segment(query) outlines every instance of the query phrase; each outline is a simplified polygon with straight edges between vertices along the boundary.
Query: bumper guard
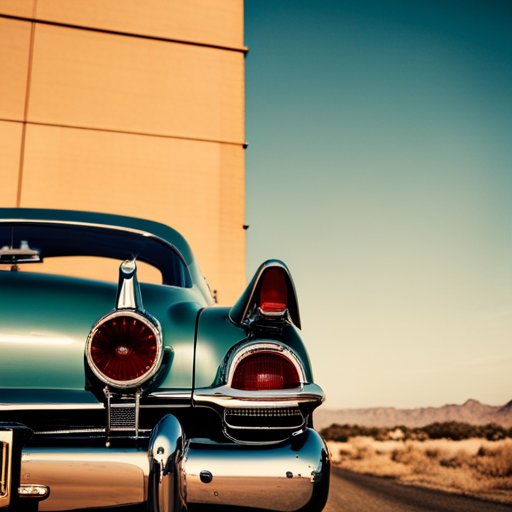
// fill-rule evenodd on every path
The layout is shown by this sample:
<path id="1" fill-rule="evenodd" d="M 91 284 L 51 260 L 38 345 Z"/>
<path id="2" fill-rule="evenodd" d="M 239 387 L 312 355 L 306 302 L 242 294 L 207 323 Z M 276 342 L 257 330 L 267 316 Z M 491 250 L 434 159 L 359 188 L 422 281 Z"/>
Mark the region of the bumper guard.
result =
<path id="1" fill-rule="evenodd" d="M 2 489 L 9 489 L 8 493 L 0 494 L 0 509 L 7 506 L 7 510 L 24 510 L 23 504 L 30 499 L 45 500 L 39 502 L 39 511 L 68 510 L 91 508 L 103 508 L 126 505 L 147 504 L 150 512 L 176 512 L 208 504 L 256 508 L 284 512 L 320 512 L 327 501 L 330 473 L 329 451 L 319 434 L 310 428 L 300 431 L 288 442 L 276 445 L 258 445 L 223 444 L 201 439 L 186 440 L 180 423 L 173 415 L 166 415 L 154 428 L 149 440 L 149 449 L 104 447 L 100 448 L 40 447 L 15 447 L 21 441 L 20 428 L 0 424 L 0 447 L 12 446 L 11 453 L 17 452 L 22 464 L 16 467 L 16 457 L 2 457 L 0 468 L 6 476 Z M 48 489 L 45 496 L 28 495 L 27 488 Z M 16 443 L 9 445 L 4 439 L 16 439 Z"/>

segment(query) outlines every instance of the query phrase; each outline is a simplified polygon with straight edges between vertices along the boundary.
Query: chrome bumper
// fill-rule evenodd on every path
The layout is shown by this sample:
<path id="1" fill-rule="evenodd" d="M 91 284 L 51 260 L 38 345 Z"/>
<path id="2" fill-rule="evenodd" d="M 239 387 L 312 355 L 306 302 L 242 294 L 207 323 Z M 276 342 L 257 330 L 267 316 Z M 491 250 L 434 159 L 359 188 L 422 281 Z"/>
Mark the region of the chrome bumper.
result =
<path id="1" fill-rule="evenodd" d="M 302 511 L 321 511 L 327 499 L 330 471 L 330 457 L 325 443 L 316 431 L 308 429 L 291 438 L 288 444 L 257 446 L 222 444 L 193 439 L 186 441 L 179 422 L 174 416 L 168 415 L 160 421 L 151 434 L 148 451 L 140 449 L 118 449 L 110 447 L 92 449 L 63 447 L 57 448 L 22 448 L 19 489 L 48 488 L 48 495 L 39 504 L 39 511 L 70 510 L 88 508 L 99 508 L 147 503 L 151 512 L 175 512 L 207 504 L 258 508 L 283 512 Z M 9 510 L 22 510 L 25 500 L 42 499 L 34 495 L 25 494 L 11 503 Z M 0 507 L 10 505 L 6 500 Z"/>

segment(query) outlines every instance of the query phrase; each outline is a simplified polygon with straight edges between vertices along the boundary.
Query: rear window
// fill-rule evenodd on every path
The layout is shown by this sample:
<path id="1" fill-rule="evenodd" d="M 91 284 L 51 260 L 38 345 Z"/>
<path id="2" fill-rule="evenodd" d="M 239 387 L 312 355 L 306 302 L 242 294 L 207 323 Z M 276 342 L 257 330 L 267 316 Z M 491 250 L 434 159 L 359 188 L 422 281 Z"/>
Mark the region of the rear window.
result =
<path id="1" fill-rule="evenodd" d="M 110 258 L 79 256 L 69 256 L 67 257 L 57 257 L 47 258 L 42 262 L 38 263 L 20 264 L 17 267 L 19 272 L 32 272 L 83 278 L 117 283 L 119 276 L 119 267 L 123 260 L 119 260 Z M 156 267 L 141 261 L 137 261 L 137 277 L 140 282 L 159 284 L 163 283 L 162 273 Z M 0 264 L 0 270 L 11 270 L 12 264 Z"/>
<path id="2" fill-rule="evenodd" d="M 136 258 L 137 262 L 139 280 L 179 287 L 192 287 L 192 279 L 186 262 L 177 249 L 167 241 L 145 232 L 120 228 L 97 225 L 50 222 L 46 221 L 11 221 L 0 224 L 0 247 L 11 247 L 15 249 L 26 247 L 36 251 L 43 263 L 18 263 L 19 271 L 68 275 L 117 282 L 119 265 L 123 260 Z M 1 268 L 11 269 L 11 265 L 2 264 Z"/>

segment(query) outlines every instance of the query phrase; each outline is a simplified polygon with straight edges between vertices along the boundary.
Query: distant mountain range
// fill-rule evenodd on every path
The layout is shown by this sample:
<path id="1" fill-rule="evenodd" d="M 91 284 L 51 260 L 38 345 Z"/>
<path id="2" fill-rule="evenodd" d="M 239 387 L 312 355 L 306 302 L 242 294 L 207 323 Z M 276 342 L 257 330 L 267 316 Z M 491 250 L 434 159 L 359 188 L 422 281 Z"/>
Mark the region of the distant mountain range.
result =
<path id="1" fill-rule="evenodd" d="M 451 404 L 440 407 L 426 407 L 411 409 L 398 409 L 391 407 L 348 409 L 326 409 L 322 407 L 314 413 L 314 424 L 316 429 L 327 427 L 334 423 L 341 424 L 353 424 L 362 426 L 391 427 L 402 425 L 409 427 L 421 427 L 436 422 L 456 421 L 479 425 L 491 423 L 496 423 L 505 427 L 512 427 L 512 400 L 503 406 L 492 406 L 483 404 L 476 400 L 470 399 L 461 405 Z"/>

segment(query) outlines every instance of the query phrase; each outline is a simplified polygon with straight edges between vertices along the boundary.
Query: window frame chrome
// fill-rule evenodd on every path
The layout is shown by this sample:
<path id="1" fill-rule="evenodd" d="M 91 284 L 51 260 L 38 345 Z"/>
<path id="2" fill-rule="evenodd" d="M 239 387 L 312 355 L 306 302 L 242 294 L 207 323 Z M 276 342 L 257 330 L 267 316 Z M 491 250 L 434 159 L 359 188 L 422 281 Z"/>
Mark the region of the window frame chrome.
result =
<path id="1" fill-rule="evenodd" d="M 0 219 L 0 225 L 7 224 L 41 224 L 74 226 L 95 228 L 122 231 L 157 240 L 164 245 L 168 246 L 181 260 L 188 270 L 188 265 L 184 257 L 177 247 L 168 241 L 148 231 L 122 226 L 75 221 L 37 219 L 4 218 L 6 219 Z"/>

